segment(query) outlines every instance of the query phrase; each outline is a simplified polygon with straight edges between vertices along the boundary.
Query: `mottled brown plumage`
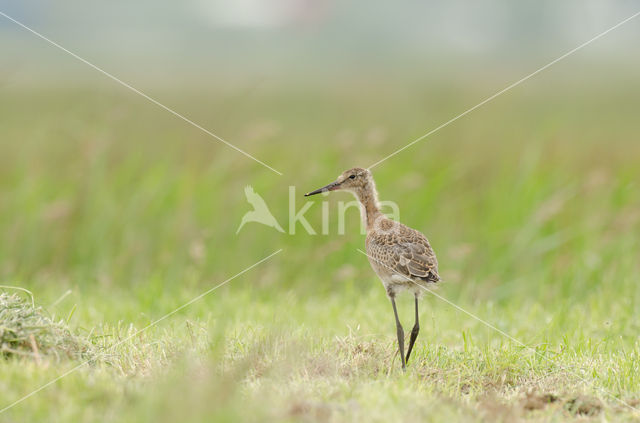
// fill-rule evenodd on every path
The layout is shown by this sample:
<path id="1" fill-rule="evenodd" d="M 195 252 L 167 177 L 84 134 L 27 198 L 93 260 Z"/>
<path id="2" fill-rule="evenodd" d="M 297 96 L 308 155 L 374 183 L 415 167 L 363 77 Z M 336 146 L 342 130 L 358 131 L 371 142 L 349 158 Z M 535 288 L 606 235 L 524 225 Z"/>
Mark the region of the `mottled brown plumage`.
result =
<path id="1" fill-rule="evenodd" d="M 344 172 L 331 184 L 307 194 L 306 196 L 328 191 L 345 190 L 352 192 L 360 202 L 363 220 L 367 231 L 366 252 L 372 267 L 381 280 L 391 301 L 396 321 L 398 340 L 403 370 L 409 357 L 419 331 L 418 306 L 418 299 L 425 291 L 426 285 L 439 281 L 437 258 L 426 237 L 418 231 L 387 218 L 380 210 L 377 191 L 371 172 L 367 169 L 354 168 Z M 406 361 L 404 355 L 404 333 L 398 318 L 395 302 L 396 293 L 406 289 L 415 295 L 415 318 L 416 322 L 412 331 Z"/>
<path id="2" fill-rule="evenodd" d="M 369 231 L 366 240 L 366 252 L 372 267 L 382 281 L 389 297 L 393 297 L 401 290 L 409 290 L 419 297 L 424 293 L 424 288 L 430 283 L 435 283 L 439 281 L 436 257 L 426 237 L 421 233 L 398 222 L 391 221 L 385 217 L 379 223 L 379 228 Z"/>

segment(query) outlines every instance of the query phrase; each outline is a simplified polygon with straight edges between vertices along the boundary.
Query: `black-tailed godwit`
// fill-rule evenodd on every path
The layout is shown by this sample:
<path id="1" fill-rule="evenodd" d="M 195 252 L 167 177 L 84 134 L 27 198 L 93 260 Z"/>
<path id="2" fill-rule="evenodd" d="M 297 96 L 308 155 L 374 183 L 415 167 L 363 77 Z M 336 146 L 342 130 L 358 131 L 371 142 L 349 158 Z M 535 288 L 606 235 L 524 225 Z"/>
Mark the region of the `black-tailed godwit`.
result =
<path id="1" fill-rule="evenodd" d="M 404 371 L 419 332 L 418 300 L 424 292 L 427 284 L 439 282 L 438 266 L 435 254 L 426 237 L 420 232 L 388 218 L 381 213 L 375 183 L 369 169 L 355 168 L 343 172 L 334 182 L 304 195 L 309 196 L 329 191 L 344 190 L 352 192 L 360 202 L 366 231 L 366 252 L 372 267 L 381 280 L 392 305 L 396 324 L 398 344 L 403 369 Z M 412 292 L 415 298 L 415 323 L 411 333 L 406 358 L 404 352 L 404 331 L 398 316 L 395 300 L 397 293 L 405 290 Z"/>

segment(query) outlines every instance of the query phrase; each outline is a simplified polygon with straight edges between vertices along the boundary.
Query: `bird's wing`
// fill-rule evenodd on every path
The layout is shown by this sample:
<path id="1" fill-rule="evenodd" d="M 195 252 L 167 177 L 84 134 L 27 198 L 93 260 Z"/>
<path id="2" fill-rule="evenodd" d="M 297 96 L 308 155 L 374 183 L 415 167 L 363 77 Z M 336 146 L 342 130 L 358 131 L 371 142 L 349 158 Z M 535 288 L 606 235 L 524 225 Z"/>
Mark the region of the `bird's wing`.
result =
<path id="1" fill-rule="evenodd" d="M 374 237 L 370 242 L 369 249 L 373 259 L 377 261 L 382 265 L 399 274 L 410 279 L 417 278 L 433 281 L 439 281 L 436 256 L 427 239 L 419 232 L 404 226 L 400 231 Z"/>
<path id="2" fill-rule="evenodd" d="M 395 253 L 400 263 L 406 267 L 409 274 L 420 278 L 429 279 L 438 278 L 437 269 L 437 261 L 432 249 L 425 238 L 424 242 L 410 242 L 400 243 L 395 246 Z"/>

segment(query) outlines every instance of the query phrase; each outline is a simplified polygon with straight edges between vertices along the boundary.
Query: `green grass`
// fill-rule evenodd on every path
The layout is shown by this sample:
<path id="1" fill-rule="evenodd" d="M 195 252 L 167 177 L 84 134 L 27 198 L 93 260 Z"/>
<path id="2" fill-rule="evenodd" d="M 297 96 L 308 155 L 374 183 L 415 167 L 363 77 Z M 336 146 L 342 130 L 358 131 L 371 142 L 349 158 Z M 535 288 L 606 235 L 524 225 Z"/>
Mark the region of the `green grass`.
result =
<path id="1" fill-rule="evenodd" d="M 19 303 L 91 350 L 91 355 L 62 355 L 37 333 L 37 360 L 31 342 L 19 344 L 22 354 L 4 355 L 0 365 L 0 409 L 87 360 L 86 365 L 0 415 L 0 421 L 256 421 L 277 420 L 340 421 L 501 421 L 632 420 L 639 417 L 616 400 L 640 406 L 640 259 L 640 176 L 637 114 L 640 89 L 636 79 L 608 83 L 557 78 L 542 75 L 373 169 L 381 198 L 399 203 L 401 221 L 426 233 L 437 252 L 444 282 L 437 293 L 534 349 L 526 349 L 437 298 L 426 295 L 421 308 L 421 333 L 406 375 L 399 371 L 392 311 L 382 287 L 358 249 L 363 247 L 358 211 L 349 211 L 346 236 L 337 235 L 337 215 L 332 214 L 330 235 L 309 236 L 299 225 L 294 236 L 252 223 L 235 236 L 241 217 L 249 208 L 242 189 L 249 183 L 263 196 L 283 227 L 287 227 L 289 184 L 297 187 L 297 209 L 307 201 L 301 194 L 330 181 L 346 167 L 367 166 L 498 90 L 500 84 L 464 82 L 428 85 L 411 80 L 391 86 L 373 77 L 333 83 L 319 80 L 314 89 L 266 84 L 240 98 L 241 82 L 178 92 L 134 84 L 284 173 L 280 177 L 135 96 L 109 84 L 40 88 L 22 85 L 2 87 L 0 131 L 0 285 L 26 287 L 34 294 L 36 310 L 28 296 L 2 287 L 2 298 L 24 299 Z M 146 331 L 138 330 L 282 247 L 283 252 Z M 406 330 L 412 326 L 412 299 L 402 296 L 398 304 Z M 320 204 L 314 204 L 306 217 L 318 232 L 321 224 Z M 351 199 L 344 193 L 329 197 L 331 212 L 337 212 L 336 201 Z M 3 303 L 0 315 L 19 318 Z"/>

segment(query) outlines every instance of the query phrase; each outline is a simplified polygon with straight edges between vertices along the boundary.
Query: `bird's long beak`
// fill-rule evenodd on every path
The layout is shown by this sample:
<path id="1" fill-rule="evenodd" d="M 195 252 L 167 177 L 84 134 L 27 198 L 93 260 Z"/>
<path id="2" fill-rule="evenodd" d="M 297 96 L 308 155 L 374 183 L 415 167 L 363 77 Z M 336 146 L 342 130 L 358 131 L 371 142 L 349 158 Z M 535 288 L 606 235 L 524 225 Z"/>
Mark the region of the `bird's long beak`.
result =
<path id="1" fill-rule="evenodd" d="M 305 194 L 305 198 L 306 197 L 324 192 L 332 191 L 337 189 L 340 187 L 340 183 L 337 181 L 335 181 L 323 187 L 310 192 Z"/>

